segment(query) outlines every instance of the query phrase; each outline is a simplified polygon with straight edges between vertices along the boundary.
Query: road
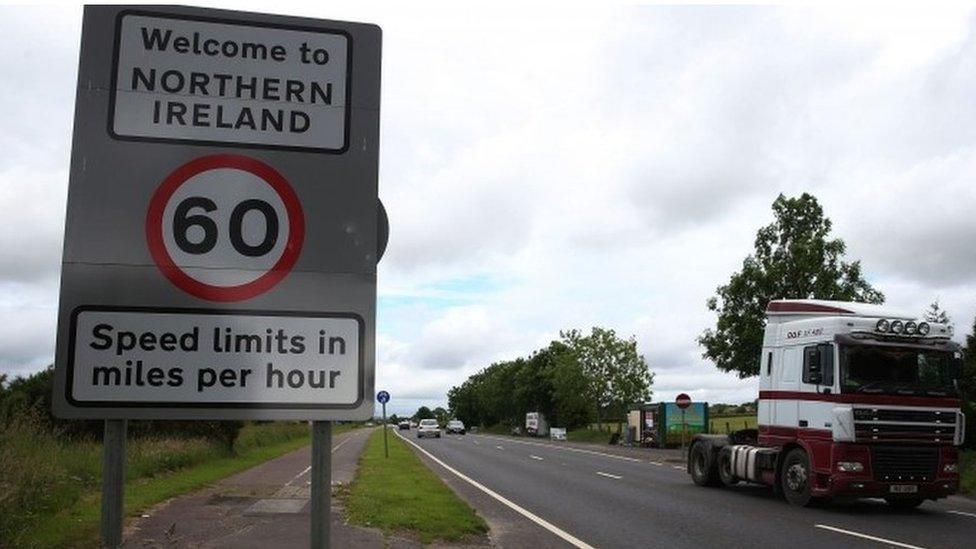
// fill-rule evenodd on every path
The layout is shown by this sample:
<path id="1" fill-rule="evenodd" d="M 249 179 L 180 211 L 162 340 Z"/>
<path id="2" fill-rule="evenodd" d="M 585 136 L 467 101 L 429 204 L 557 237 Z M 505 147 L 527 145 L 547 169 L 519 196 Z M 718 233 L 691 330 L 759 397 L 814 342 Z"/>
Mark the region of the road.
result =
<path id="1" fill-rule="evenodd" d="M 569 545 L 603 547 L 759 547 L 821 548 L 845 547 L 960 548 L 976 544 L 976 501 L 956 497 L 938 502 L 926 502 L 920 509 L 908 511 L 893 510 L 880 500 L 866 500 L 807 509 L 790 506 L 763 486 L 740 486 L 730 489 L 696 487 L 680 463 L 659 461 L 636 452 L 625 455 L 583 450 L 553 443 L 487 435 L 469 435 L 417 440 L 415 436 L 405 437 L 447 467 L 468 478 L 464 481 L 507 501 Z"/>

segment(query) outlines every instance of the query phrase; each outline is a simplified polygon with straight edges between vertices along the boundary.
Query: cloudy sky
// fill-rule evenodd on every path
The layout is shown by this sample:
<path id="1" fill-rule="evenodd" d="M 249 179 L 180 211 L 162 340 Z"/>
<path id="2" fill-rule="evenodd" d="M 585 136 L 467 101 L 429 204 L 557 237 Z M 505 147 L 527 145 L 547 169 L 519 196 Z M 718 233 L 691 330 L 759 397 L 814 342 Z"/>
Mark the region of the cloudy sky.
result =
<path id="1" fill-rule="evenodd" d="M 896 307 L 920 311 L 937 298 L 958 323 L 957 338 L 969 331 L 976 309 L 976 184 L 976 13 L 958 8 L 914 10 L 663 7 L 543 7 L 533 10 L 517 4 L 399 6 L 395 3 L 330 3 L 326 7 L 275 2 L 278 13 L 379 23 L 384 31 L 382 135 L 380 193 L 391 217 L 391 240 L 379 272 L 378 387 L 392 390 L 396 412 L 445 403 L 446 389 L 495 360 L 519 357 L 547 344 L 561 329 L 605 326 L 636 337 L 656 376 L 655 399 L 670 399 L 680 390 L 716 403 L 755 399 L 756 382 L 724 374 L 702 359 L 694 338 L 714 321 L 704 302 L 751 251 L 756 230 L 771 221 L 770 204 L 778 194 L 814 193 L 855 257 L 863 261 L 867 276 Z M 0 142 L 0 372 L 18 374 L 37 370 L 52 361 L 60 258 L 81 13 L 75 8 L 0 8 L 0 97 L 4 103 Z M 246 6 L 267 11 L 267 3 Z"/>

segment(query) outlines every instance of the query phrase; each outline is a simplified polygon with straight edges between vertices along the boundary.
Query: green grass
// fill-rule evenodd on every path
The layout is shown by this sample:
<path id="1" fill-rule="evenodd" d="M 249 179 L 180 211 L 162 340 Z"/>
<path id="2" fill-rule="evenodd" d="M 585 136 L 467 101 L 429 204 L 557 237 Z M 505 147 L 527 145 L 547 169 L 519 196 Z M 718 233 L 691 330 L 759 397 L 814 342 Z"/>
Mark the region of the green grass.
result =
<path id="1" fill-rule="evenodd" d="M 730 431 L 735 431 L 745 429 L 756 429 L 758 426 L 758 417 L 754 414 L 744 414 L 746 415 L 723 416 L 717 416 L 709 418 L 710 430 L 711 433 L 724 434 Z"/>
<path id="2" fill-rule="evenodd" d="M 100 473 L 101 443 L 86 441 L 66 441 L 25 425 L 15 426 L 0 432 L 0 537 L 8 547 L 88 547 L 97 545 L 100 507 Z M 125 498 L 125 513 L 131 517 L 166 499 L 201 488 L 213 482 L 308 444 L 309 427 L 303 423 L 267 423 L 245 425 L 231 450 L 213 441 L 201 439 L 151 438 L 128 441 L 126 451 L 127 466 Z M 341 424 L 332 430 L 337 434 L 355 426 Z"/>
<path id="3" fill-rule="evenodd" d="M 389 458 L 384 457 L 382 430 L 377 430 L 369 439 L 360 461 L 356 477 L 342 495 L 349 522 L 356 525 L 380 528 L 387 536 L 393 533 L 409 533 L 425 544 L 437 541 L 460 541 L 471 535 L 484 534 L 489 528 L 473 509 L 455 495 L 435 474 L 426 467 L 407 445 L 393 433 L 389 433 Z"/>
<path id="4" fill-rule="evenodd" d="M 976 495 L 976 450 L 960 451 L 960 492 L 967 495 Z"/>
<path id="5" fill-rule="evenodd" d="M 573 442 L 595 443 L 608 444 L 613 433 L 585 428 L 568 431 L 566 435 L 568 441 Z"/>

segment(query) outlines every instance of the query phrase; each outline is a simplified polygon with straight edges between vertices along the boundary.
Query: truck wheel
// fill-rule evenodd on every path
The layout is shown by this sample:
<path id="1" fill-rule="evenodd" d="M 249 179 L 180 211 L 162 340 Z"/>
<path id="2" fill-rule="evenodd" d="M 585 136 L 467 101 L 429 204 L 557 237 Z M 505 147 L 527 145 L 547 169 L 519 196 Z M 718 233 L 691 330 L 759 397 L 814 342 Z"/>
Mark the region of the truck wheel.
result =
<path id="1" fill-rule="evenodd" d="M 795 448 L 786 455 L 781 472 L 781 487 L 786 500 L 793 505 L 802 506 L 808 506 L 812 500 L 810 482 L 812 474 L 808 455 L 803 449 Z"/>
<path id="2" fill-rule="evenodd" d="M 718 474 L 714 461 L 709 454 L 709 449 L 705 443 L 698 442 L 693 444 L 689 451 L 688 466 L 691 472 L 692 478 L 696 485 L 705 487 L 718 486 L 722 484 Z"/>
<path id="3" fill-rule="evenodd" d="M 719 476 L 722 483 L 726 486 L 732 486 L 738 483 L 739 479 L 733 474 L 731 466 L 732 456 L 731 447 L 724 447 L 719 450 L 717 467 Z"/>
<path id="4" fill-rule="evenodd" d="M 924 502 L 924 498 L 885 498 L 886 503 L 890 506 L 896 509 L 907 510 L 916 508 Z"/>

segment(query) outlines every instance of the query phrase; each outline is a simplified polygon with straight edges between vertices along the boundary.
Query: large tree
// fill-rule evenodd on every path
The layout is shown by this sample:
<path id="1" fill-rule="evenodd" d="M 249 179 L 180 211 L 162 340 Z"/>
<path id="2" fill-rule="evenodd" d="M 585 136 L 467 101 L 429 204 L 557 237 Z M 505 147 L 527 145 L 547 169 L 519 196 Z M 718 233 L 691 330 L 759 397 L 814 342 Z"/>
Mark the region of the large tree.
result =
<path id="1" fill-rule="evenodd" d="M 601 421 L 603 411 L 608 410 L 619 412 L 634 404 L 646 402 L 650 397 L 653 375 L 650 371 L 644 358 L 638 353 L 635 337 L 625 340 L 618 337 L 614 330 L 594 327 L 587 336 L 576 330 L 561 333 L 563 343 L 573 350 L 586 381 L 586 394 L 595 412 L 597 421 Z"/>
<path id="2" fill-rule="evenodd" d="M 966 415 L 966 422 L 965 445 L 970 448 L 976 447 L 976 320 L 974 320 L 972 331 L 966 337 L 965 349 L 959 382 L 959 388 L 963 398 L 963 411 Z"/>
<path id="3" fill-rule="evenodd" d="M 842 239 L 830 237 L 832 225 L 814 196 L 805 193 L 795 199 L 779 195 L 772 205 L 775 221 L 759 230 L 755 242 L 755 252 L 744 259 L 742 269 L 732 275 L 728 283 L 717 288 L 716 294 L 707 301 L 708 309 L 717 313 L 716 327 L 704 331 L 697 341 L 705 350 L 702 357 L 712 360 L 719 369 L 736 373 L 742 378 L 758 375 L 766 308 L 770 300 L 785 298 L 809 298 L 876 303 L 883 303 L 885 297 L 862 277 L 860 261 L 844 261 L 846 246 Z"/>

